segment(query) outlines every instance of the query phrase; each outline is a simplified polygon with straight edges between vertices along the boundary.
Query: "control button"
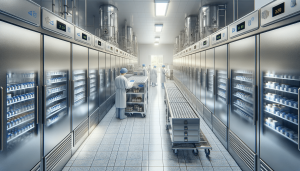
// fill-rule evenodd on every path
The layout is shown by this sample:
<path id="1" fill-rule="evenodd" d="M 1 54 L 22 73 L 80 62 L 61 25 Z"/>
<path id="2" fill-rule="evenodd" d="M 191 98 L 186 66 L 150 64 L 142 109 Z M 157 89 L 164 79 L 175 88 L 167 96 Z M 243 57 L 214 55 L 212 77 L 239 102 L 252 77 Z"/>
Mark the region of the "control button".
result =
<path id="1" fill-rule="evenodd" d="M 266 10 L 262 12 L 262 18 L 265 19 L 269 16 L 269 12 L 270 11 Z"/>
<path id="2" fill-rule="evenodd" d="M 291 0 L 290 5 L 290 7 L 292 7 L 296 6 L 296 0 Z"/>

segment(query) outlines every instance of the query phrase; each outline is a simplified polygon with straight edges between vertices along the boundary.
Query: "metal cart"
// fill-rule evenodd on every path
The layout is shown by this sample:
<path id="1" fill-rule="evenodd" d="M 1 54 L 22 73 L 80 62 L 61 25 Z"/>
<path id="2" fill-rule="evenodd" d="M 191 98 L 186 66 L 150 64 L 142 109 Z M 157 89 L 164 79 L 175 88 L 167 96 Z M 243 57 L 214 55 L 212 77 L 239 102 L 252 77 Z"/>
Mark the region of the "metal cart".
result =
<path id="1" fill-rule="evenodd" d="M 203 133 L 200 128 L 200 119 L 199 115 L 195 112 L 194 108 L 190 105 L 181 91 L 174 82 L 165 82 L 165 98 L 167 107 L 166 112 L 166 130 L 170 133 L 170 137 L 172 142 L 172 148 L 174 153 L 177 154 L 179 150 L 193 150 L 194 155 L 198 155 L 199 149 L 203 149 L 208 157 L 212 148 L 207 139 Z"/>
<path id="2" fill-rule="evenodd" d="M 130 80 L 135 80 L 135 82 L 133 86 L 133 88 L 127 90 L 126 94 L 127 102 L 126 101 L 127 106 L 125 112 L 131 116 L 134 114 L 141 114 L 142 117 L 146 117 L 148 106 L 148 77 L 146 76 L 133 76 L 127 79 Z"/>

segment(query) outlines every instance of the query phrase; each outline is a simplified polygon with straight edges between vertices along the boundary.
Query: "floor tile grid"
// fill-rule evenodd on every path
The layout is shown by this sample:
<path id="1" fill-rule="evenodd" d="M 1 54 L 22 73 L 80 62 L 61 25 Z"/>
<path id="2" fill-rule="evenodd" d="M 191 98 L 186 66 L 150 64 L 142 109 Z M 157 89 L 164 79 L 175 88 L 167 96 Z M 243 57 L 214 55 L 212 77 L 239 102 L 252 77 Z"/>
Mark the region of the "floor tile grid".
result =
<path id="1" fill-rule="evenodd" d="M 165 129 L 165 108 L 163 96 L 164 94 L 160 86 L 150 88 L 148 114 L 146 118 L 141 118 L 137 116 L 131 117 L 121 121 L 115 118 L 115 109 L 113 107 L 71 159 L 63 170 L 240 170 L 239 168 L 226 150 L 221 144 L 203 120 L 201 120 L 201 129 L 209 140 L 213 147 L 210 158 L 206 157 L 204 152 L 200 151 L 198 156 L 194 156 L 191 151 L 179 151 L 178 157 L 172 153 L 169 135 Z"/>

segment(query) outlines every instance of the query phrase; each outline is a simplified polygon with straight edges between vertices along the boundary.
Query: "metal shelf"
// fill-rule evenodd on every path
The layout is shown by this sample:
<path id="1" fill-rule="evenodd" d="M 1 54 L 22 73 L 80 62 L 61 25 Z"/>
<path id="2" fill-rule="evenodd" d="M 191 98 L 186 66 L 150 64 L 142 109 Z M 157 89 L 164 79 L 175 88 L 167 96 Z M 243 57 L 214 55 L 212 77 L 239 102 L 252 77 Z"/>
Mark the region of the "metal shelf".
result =
<path id="1" fill-rule="evenodd" d="M 270 127 L 266 124 L 264 124 L 266 127 L 279 134 L 288 139 L 296 144 L 298 144 L 298 142 L 296 140 L 292 139 L 289 137 L 288 137 L 274 129 Z"/>
<path id="2" fill-rule="evenodd" d="M 265 78 L 269 78 L 278 79 L 285 80 L 296 81 L 300 81 L 300 79 L 294 79 L 284 78 L 276 77 L 264 76 Z"/>
<path id="3" fill-rule="evenodd" d="M 34 119 L 34 117 L 31 118 L 26 120 L 20 123 L 9 128 L 6 129 L 9 130 L 23 124 Z"/>
<path id="4" fill-rule="evenodd" d="M 249 100 L 238 96 L 234 94 L 232 95 L 246 102 L 251 104 L 252 106 L 253 104 L 253 102 Z"/>
<path id="5" fill-rule="evenodd" d="M 13 138 L 11 138 L 11 139 L 7 141 L 7 143 L 10 142 L 23 135 L 31 130 L 32 130 L 36 127 L 32 126 L 34 127 L 30 128 L 26 131 L 25 131 L 22 133 L 18 135 Z"/>
<path id="6" fill-rule="evenodd" d="M 32 108 L 32 109 L 27 110 L 12 116 L 6 118 L 9 119 L 13 117 L 16 117 L 17 116 L 25 113 L 31 111 L 35 109 L 36 108 Z"/>
<path id="7" fill-rule="evenodd" d="M 47 83 L 49 84 L 53 84 L 65 82 L 68 80 L 62 80 L 64 81 L 52 82 Z"/>
<path id="8" fill-rule="evenodd" d="M 54 92 L 52 92 L 48 94 L 47 92 L 47 96 L 48 96 L 55 93 L 61 92 L 67 89 L 61 89 L 63 90 L 59 90 Z M 47 90 L 52 89 L 54 88 L 50 88 Z"/>
<path id="9" fill-rule="evenodd" d="M 272 90 L 276 91 L 279 91 L 292 94 L 298 95 L 298 93 L 291 92 L 277 89 L 265 87 L 263 88 Z"/>
<path id="10" fill-rule="evenodd" d="M 234 88 L 248 93 L 253 94 L 253 93 L 247 90 L 236 87 L 232 87 Z"/>
<path id="11" fill-rule="evenodd" d="M 55 102 L 56 102 L 65 98 L 67 98 L 67 96 L 64 96 L 51 102 L 47 102 L 47 105 L 51 104 Z"/>
<path id="12" fill-rule="evenodd" d="M 73 102 L 75 103 L 85 98 L 85 96 L 84 96 L 80 98 Z"/>
<path id="13" fill-rule="evenodd" d="M 67 109 L 66 105 L 65 107 L 59 109 L 53 112 L 46 116 L 46 119 L 52 116 L 65 109 L 66 107 Z"/>
<path id="14" fill-rule="evenodd" d="M 298 110 L 299 109 L 292 106 L 288 105 L 275 101 L 264 98 L 265 100 L 279 104 L 286 106 L 291 108 L 296 109 Z"/>
<path id="15" fill-rule="evenodd" d="M 20 89 L 7 91 L 7 93 L 12 92 L 23 90 L 34 88 L 34 86 L 32 87 L 27 88 L 29 87 L 26 88 L 22 88 Z"/>
<path id="16" fill-rule="evenodd" d="M 248 111 L 241 106 L 236 103 L 233 103 L 235 107 L 236 107 L 245 112 L 246 113 L 247 113 L 251 116 L 253 117 L 253 111 L 252 113 L 249 111 Z"/>
<path id="17" fill-rule="evenodd" d="M 269 112 L 265 110 L 264 112 L 268 113 L 282 119 L 287 121 L 296 125 L 297 125 L 299 124 L 292 121 L 277 115 L 273 113 Z"/>
<path id="18" fill-rule="evenodd" d="M 233 78 L 233 80 L 245 82 L 250 83 L 251 83 L 252 85 L 253 81 L 242 80 Z"/>
<path id="19" fill-rule="evenodd" d="M 35 99 L 35 97 L 31 98 L 30 98 L 20 101 L 8 104 L 6 105 L 8 106 L 22 102 L 24 102 L 30 100 Z"/>

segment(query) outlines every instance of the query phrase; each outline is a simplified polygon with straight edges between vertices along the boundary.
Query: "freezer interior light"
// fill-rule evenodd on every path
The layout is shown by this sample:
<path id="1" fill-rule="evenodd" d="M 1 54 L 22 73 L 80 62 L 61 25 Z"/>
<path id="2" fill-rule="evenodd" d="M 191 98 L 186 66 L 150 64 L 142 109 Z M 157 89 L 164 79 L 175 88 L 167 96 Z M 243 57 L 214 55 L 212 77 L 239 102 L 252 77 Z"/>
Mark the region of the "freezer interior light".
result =
<path id="1" fill-rule="evenodd" d="M 167 9 L 168 5 L 169 4 L 165 2 L 163 3 L 155 3 L 156 15 L 157 16 L 165 16 L 166 14 Z"/>

